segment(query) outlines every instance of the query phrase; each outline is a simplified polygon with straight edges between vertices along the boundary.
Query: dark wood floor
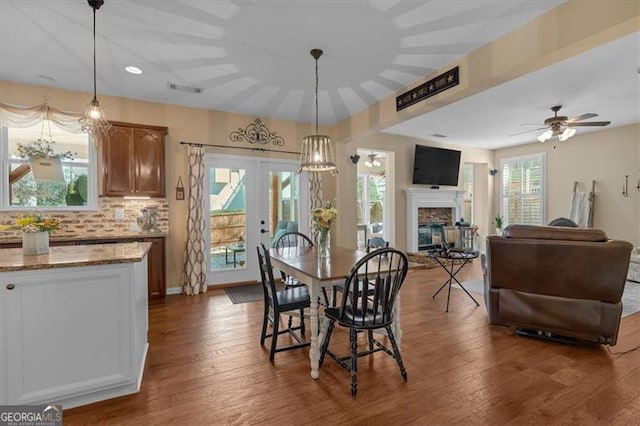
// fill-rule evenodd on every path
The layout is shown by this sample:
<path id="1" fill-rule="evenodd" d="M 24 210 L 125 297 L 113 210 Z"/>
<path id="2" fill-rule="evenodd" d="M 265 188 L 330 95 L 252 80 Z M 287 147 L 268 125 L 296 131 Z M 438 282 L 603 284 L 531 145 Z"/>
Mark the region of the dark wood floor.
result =
<path id="1" fill-rule="evenodd" d="M 401 348 L 408 374 L 408 382 L 403 382 L 394 360 L 383 353 L 359 360 L 359 392 L 356 401 L 350 398 L 350 376 L 331 359 L 327 359 L 317 380 L 310 379 L 308 353 L 305 349 L 276 354 L 275 364 L 269 363 L 267 351 L 259 345 L 262 302 L 233 305 L 221 289 L 195 297 L 168 296 L 167 305 L 150 310 L 149 353 L 141 391 L 137 394 L 64 411 L 64 424 L 199 425 L 265 424 L 282 425 L 320 424 L 441 425 L 455 424 L 522 425 L 534 424 L 617 425 L 640 425 L 640 349 L 624 355 L 614 354 L 640 345 L 640 313 L 623 318 L 617 346 L 610 348 L 588 344 L 571 346 L 514 336 L 513 329 L 488 325 L 483 305 L 477 307 L 461 290 L 452 290 L 451 312 L 445 313 L 446 293 L 432 300 L 431 295 L 446 278 L 442 270 L 411 271 L 402 290 L 402 324 L 404 335 Z M 348 335 L 340 330 L 332 337 L 332 349 L 348 353 Z M 461 280 L 480 278 L 480 268 L 477 262 L 460 273 Z"/>

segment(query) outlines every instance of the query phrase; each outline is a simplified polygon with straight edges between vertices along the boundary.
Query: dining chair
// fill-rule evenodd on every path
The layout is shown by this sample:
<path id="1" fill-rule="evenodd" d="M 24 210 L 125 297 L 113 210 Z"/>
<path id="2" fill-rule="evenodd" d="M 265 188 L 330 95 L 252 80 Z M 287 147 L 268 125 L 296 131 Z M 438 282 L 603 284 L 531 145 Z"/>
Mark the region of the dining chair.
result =
<path id="1" fill-rule="evenodd" d="M 257 249 L 264 299 L 264 312 L 260 343 L 263 347 L 266 338 L 271 337 L 271 344 L 269 357 L 271 362 L 274 362 L 275 353 L 309 346 L 311 343 L 303 340 L 305 332 L 304 315 L 304 309 L 310 307 L 310 297 L 306 286 L 300 286 L 277 291 L 275 282 L 269 252 L 263 243 Z M 292 311 L 298 311 L 300 318 L 300 326 L 292 326 L 290 315 L 287 329 L 280 330 L 280 314 Z M 277 347 L 278 335 L 289 333 L 297 343 L 285 346 Z M 267 327 L 270 322 L 273 327 L 272 333 L 267 335 Z M 294 332 L 300 330 L 300 336 Z"/>
<path id="2" fill-rule="evenodd" d="M 380 248 L 388 248 L 389 246 L 389 242 L 384 240 L 382 237 L 373 237 L 369 239 L 368 239 L 366 247 L 367 254 L 368 253 L 373 250 Z"/>
<path id="3" fill-rule="evenodd" d="M 300 232 L 292 231 L 281 235 L 273 246 L 277 249 L 296 247 L 302 248 L 311 247 L 314 245 L 311 239 L 306 235 Z M 281 271 L 282 283 L 285 287 L 289 288 L 307 285 Z M 322 290 L 326 306 L 329 306 L 329 299 L 325 288 L 323 286 Z"/>
<path id="4" fill-rule="evenodd" d="M 327 332 L 321 344 L 320 366 L 327 354 L 341 366 L 351 373 L 351 394 L 354 399 L 357 393 L 357 358 L 383 351 L 395 359 L 399 367 L 403 380 L 407 381 L 407 373 L 402 361 L 401 354 L 391 327 L 394 319 L 393 307 L 408 270 L 408 259 L 402 251 L 392 248 L 381 248 L 365 255 L 354 265 L 345 281 L 342 299 L 340 306 L 325 309 L 324 314 L 329 322 Z M 351 355 L 339 357 L 328 349 L 333 330 L 336 322 L 341 326 L 349 329 Z M 381 328 L 385 330 L 392 348 L 391 350 L 373 336 L 373 330 Z M 368 347 L 366 351 L 358 352 L 358 331 L 368 331 Z"/>

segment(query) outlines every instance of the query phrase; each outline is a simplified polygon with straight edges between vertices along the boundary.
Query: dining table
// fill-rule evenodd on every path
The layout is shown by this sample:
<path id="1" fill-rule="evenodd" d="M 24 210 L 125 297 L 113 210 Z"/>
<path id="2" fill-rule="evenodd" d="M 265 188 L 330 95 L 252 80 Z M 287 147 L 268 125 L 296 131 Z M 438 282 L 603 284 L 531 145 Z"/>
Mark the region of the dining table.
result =
<path id="1" fill-rule="evenodd" d="M 308 286 L 310 297 L 310 315 L 311 335 L 310 350 L 309 354 L 311 367 L 311 377 L 316 380 L 319 376 L 319 362 L 320 354 L 319 345 L 327 331 L 328 322 L 324 321 L 321 328 L 319 322 L 320 312 L 319 297 L 323 287 L 343 286 L 346 279 L 354 265 L 367 253 L 361 250 L 336 246 L 331 246 L 329 258 L 319 258 L 316 246 L 311 247 L 294 247 L 274 248 L 270 249 L 270 255 L 272 266 L 295 278 Z M 399 346 L 403 335 L 400 326 L 400 296 L 398 295 L 395 305 L 395 319 L 392 330 Z"/>

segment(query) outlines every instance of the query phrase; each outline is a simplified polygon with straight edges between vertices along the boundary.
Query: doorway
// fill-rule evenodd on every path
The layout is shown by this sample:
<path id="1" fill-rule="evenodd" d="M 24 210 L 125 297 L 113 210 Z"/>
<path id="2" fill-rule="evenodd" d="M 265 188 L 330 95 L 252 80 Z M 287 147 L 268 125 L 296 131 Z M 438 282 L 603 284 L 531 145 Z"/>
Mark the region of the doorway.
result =
<path id="1" fill-rule="evenodd" d="M 212 285 L 251 281 L 255 281 L 259 275 L 256 251 L 257 244 L 264 243 L 268 248 L 277 236 L 285 230 L 297 230 L 308 234 L 308 221 L 303 221 L 301 213 L 308 211 L 308 184 L 306 173 L 296 174 L 297 162 L 282 160 L 265 160 L 248 157 L 208 154 L 206 158 L 206 167 L 205 190 L 208 195 L 204 200 L 205 221 L 208 252 L 207 283 Z"/>

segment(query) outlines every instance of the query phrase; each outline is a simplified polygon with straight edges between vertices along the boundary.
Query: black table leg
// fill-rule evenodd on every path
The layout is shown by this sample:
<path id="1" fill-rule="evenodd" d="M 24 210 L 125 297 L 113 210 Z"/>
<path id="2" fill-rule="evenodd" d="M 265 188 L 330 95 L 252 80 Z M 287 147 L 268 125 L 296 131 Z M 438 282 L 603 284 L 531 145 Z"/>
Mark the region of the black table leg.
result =
<path id="1" fill-rule="evenodd" d="M 433 294 L 432 299 L 446 286 L 448 286 L 447 302 L 446 307 L 446 312 L 448 312 L 450 299 L 451 285 L 454 283 L 451 281 L 455 281 L 466 294 L 479 306 L 479 304 L 477 301 L 466 289 L 458 280 L 455 276 L 469 261 L 471 259 L 457 259 L 463 262 L 455 269 L 455 259 L 450 259 L 451 263 L 451 267 L 449 271 L 446 265 L 441 262 L 439 258 L 436 257 L 435 259 L 446 272 L 449 276 L 448 280 Z"/>

